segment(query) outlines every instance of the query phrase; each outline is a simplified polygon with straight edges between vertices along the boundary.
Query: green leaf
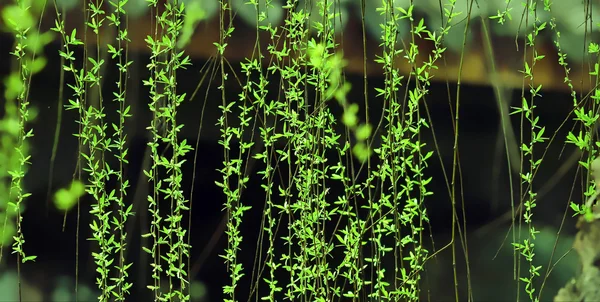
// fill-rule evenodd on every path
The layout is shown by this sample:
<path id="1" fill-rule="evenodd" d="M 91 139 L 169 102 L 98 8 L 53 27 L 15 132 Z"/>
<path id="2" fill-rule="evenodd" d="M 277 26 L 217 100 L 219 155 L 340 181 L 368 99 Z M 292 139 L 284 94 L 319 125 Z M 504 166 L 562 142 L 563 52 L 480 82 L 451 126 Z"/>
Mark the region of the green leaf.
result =
<path id="1" fill-rule="evenodd" d="M 34 26 L 35 22 L 34 18 L 27 8 L 22 8 L 18 6 L 14 5 L 7 5 L 2 10 L 2 18 L 5 24 L 13 31 L 17 32 L 25 30 L 30 28 Z"/>
<path id="2" fill-rule="evenodd" d="M 357 140 L 362 141 L 367 139 L 370 137 L 372 129 L 371 125 L 367 124 L 362 124 L 357 128 L 356 132 L 355 136 L 356 135 Z"/>
<path id="3" fill-rule="evenodd" d="M 63 188 L 57 191 L 54 196 L 54 202 L 57 209 L 64 211 L 70 210 L 77 202 L 77 200 L 85 194 L 85 186 L 80 181 L 74 180 L 68 189 Z"/>

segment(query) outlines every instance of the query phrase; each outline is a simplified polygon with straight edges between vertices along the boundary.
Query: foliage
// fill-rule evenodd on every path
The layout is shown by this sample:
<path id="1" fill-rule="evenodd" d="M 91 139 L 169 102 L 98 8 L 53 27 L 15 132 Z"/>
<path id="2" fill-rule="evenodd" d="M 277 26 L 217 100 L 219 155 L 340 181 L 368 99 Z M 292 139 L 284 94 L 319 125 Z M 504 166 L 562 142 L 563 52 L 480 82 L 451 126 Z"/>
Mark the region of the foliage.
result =
<path id="1" fill-rule="evenodd" d="M 336 1 L 315 1 L 315 9 L 306 1 L 247 0 L 242 7 L 253 9 L 255 38 L 252 56 L 238 63 L 242 73 L 237 73 L 227 58 L 230 40 L 236 33 L 232 1 L 219 0 L 219 40 L 214 43 L 211 76 L 218 74 L 221 115 L 218 120 L 223 160 L 216 183 L 225 199 L 227 247 L 221 252 L 230 280 L 222 289 L 224 300 L 311 301 L 405 301 L 421 300 L 426 264 L 444 250 L 450 250 L 455 265 L 460 245 L 467 263 L 467 274 L 471 279 L 459 155 L 461 90 L 460 86 L 465 50 L 461 49 L 456 95 L 447 97 L 452 104 L 453 149 L 450 173 L 444 173 L 451 212 L 451 239 L 440 249 L 431 251 L 425 239 L 430 222 L 428 212 L 432 177 L 428 169 L 430 162 L 441 155 L 436 143 L 428 146 L 421 136 L 426 130 L 436 134 L 426 108 L 434 72 L 443 63 L 450 31 L 465 21 L 462 41 L 467 41 L 475 1 L 459 7 L 456 0 L 440 1 L 441 27 L 435 29 L 416 13 L 416 3 L 382 0 L 377 3 L 380 37 L 375 61 L 385 77 L 383 87 L 370 87 L 367 77 L 367 55 L 363 56 L 364 87 L 352 87 L 345 78 L 346 59 L 340 48 L 339 22 L 343 13 Z M 138 2 L 128 5 L 128 0 L 88 0 L 82 4 L 86 29 L 67 31 L 65 8 L 73 4 L 54 2 L 54 28 L 62 44 L 59 54 L 62 63 L 61 84 L 72 91 L 64 109 L 78 113 L 79 167 L 69 188 L 59 189 L 54 196 L 56 208 L 65 212 L 77 206 L 79 231 L 79 199 L 86 194 L 92 199 L 90 228 L 99 301 L 129 301 L 133 284 L 126 255 L 133 234 L 126 229 L 128 219 L 135 215 L 126 172 L 130 159 L 127 121 L 132 115 L 127 95 L 130 72 L 128 9 L 143 11 Z M 196 149 L 179 136 L 184 126 L 178 119 L 179 108 L 189 97 L 178 88 L 178 73 L 192 64 L 184 50 L 199 23 L 209 16 L 211 7 L 196 1 L 146 0 L 154 25 L 145 41 L 151 53 L 148 78 L 141 81 L 151 95 L 147 102 L 153 118 L 146 128 L 150 137 L 147 145 L 152 163 L 142 173 L 153 189 L 147 193 L 149 230 L 140 235 L 151 243 L 141 248 L 150 256 L 151 282 L 145 285 L 156 301 L 187 301 L 205 292 L 190 276 L 190 230 L 183 219 L 190 213 L 191 203 L 183 189 L 185 156 Z M 600 97 L 597 59 L 589 75 L 597 82 L 589 97 L 578 96 L 569 76 L 570 68 L 562 48 L 556 19 L 545 20 L 541 10 L 552 16 L 552 1 L 523 0 L 523 11 L 518 11 L 506 0 L 506 7 L 489 18 L 502 25 L 523 14 L 524 18 L 523 83 L 520 104 L 511 111 L 520 116 L 520 179 L 518 208 L 511 200 L 515 280 L 523 284 L 527 300 L 540 301 L 544 282 L 537 288 L 543 267 L 535 257 L 539 231 L 534 220 L 538 197 L 534 183 L 547 149 L 540 156 L 539 148 L 550 141 L 536 110 L 542 90 L 535 77 L 537 66 L 545 57 L 536 46 L 543 31 L 553 31 L 560 64 L 573 100 L 574 120 L 582 126 L 563 138 L 583 151 L 579 164 L 586 170 L 585 197 L 597 196 L 595 183 L 590 178 L 600 142 L 594 142 Z M 13 53 L 16 68 L 5 80 L 5 113 L 0 125 L 0 217 L 4 218 L 2 245 L 10 232 L 18 267 L 37 257 L 26 254 L 21 222 L 28 193 L 22 181 L 29 167 L 28 142 L 35 132 L 28 125 L 35 115 L 28 102 L 32 75 L 45 68 L 44 46 L 54 39 L 54 33 L 36 31 L 44 7 L 27 0 L 18 0 L 2 9 L 2 18 L 15 38 Z M 262 219 L 253 263 L 244 263 L 245 218 L 250 211 L 260 211 Z M 591 204 L 570 203 L 575 214 L 591 218 Z M 370 120 L 369 108 L 375 101 L 384 105 L 380 120 Z M 258 182 L 262 191 L 252 204 L 246 197 L 248 188 Z M 457 267 L 452 267 L 454 299 L 461 300 Z M 114 84 L 105 82 L 106 65 L 116 67 L 118 78 Z M 268 13 L 276 7 L 284 11 L 282 26 Z M 229 85 L 238 85 L 242 92 L 234 99 L 226 92 Z M 250 297 L 242 296 L 241 285 L 245 279 L 251 284 Z M 589 54 L 599 59 L 600 47 L 592 42 L 588 47 Z M 419 40 L 429 41 L 432 49 L 420 49 Z M 410 72 L 402 75 L 398 64 L 410 65 Z M 473 296 L 470 278 L 465 289 L 470 300 Z M 367 54 L 366 39 L 363 31 L 362 52 Z M 253 172 L 254 161 L 266 168 Z M 105 32 L 113 33 L 109 43 L 105 43 Z M 404 36 L 403 29 L 407 23 L 411 31 Z M 363 111 L 355 99 L 364 99 Z M 109 111 L 109 101 L 119 109 Z M 342 188 L 341 194 L 334 193 L 333 187 Z M 343 110 L 338 117 L 335 108 Z"/>

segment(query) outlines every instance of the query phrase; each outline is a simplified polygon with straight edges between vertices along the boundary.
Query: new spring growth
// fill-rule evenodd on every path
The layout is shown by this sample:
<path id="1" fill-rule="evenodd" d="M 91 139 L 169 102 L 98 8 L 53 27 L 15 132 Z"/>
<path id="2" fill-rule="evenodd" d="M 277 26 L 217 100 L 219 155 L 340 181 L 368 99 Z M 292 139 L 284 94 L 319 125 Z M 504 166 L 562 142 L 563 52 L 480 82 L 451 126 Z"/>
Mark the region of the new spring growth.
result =
<path id="1" fill-rule="evenodd" d="M 592 207 L 594 203 L 594 202 L 600 194 L 600 157 L 599 155 L 591 164 L 590 169 L 592 178 L 595 184 L 596 190 L 594 194 L 587 200 L 586 205 L 588 209 Z M 596 213 L 594 213 L 594 218 L 600 218 L 600 212 Z"/>

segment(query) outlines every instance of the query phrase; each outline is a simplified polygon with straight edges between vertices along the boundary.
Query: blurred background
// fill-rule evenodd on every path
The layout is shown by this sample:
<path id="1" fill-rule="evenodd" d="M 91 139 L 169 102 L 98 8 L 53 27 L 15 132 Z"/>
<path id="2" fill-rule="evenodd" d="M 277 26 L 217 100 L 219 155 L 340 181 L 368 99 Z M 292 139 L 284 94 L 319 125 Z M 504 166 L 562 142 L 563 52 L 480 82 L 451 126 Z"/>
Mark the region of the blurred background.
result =
<path id="1" fill-rule="evenodd" d="M 439 144 L 440 158 L 432 159 L 427 173 L 434 177 L 429 189 L 437 193 L 426 202 L 431 223 L 432 251 L 450 241 L 450 207 L 442 168 L 450 169 L 454 134 L 452 126 L 457 80 L 461 79 L 459 146 L 465 215 L 460 218 L 466 225 L 471 284 L 475 301 L 510 301 L 516 297 L 516 282 L 513 278 L 513 249 L 511 245 L 509 173 L 518 187 L 518 163 L 507 164 L 501 114 L 513 106 L 519 106 L 523 84 L 524 37 L 530 30 L 521 17 L 522 1 L 512 0 L 513 17 L 502 25 L 490 17 L 507 8 L 505 0 L 480 0 L 471 7 L 470 22 L 466 18 L 471 1 L 458 0 L 456 10 L 462 11 L 445 40 L 447 51 L 435 74 L 426 101 L 433 127 L 422 134 L 422 139 L 430 147 Z M 95 274 L 88 229 L 90 198 L 85 195 L 80 204 L 81 230 L 77 230 L 77 210 L 61 211 L 51 201 L 55 193 L 71 184 L 78 159 L 76 112 L 63 111 L 61 121 L 57 113 L 62 107 L 58 100 L 60 81 L 59 38 L 49 31 L 56 17 L 53 2 L 32 1 L 32 24 L 39 22 L 39 49 L 44 55 L 43 69 L 33 77 L 30 100 L 36 114 L 32 125 L 36 135 L 30 140 L 31 166 L 25 179 L 25 187 L 31 193 L 24 212 L 23 229 L 28 254 L 38 255 L 36 262 L 23 266 L 25 301 L 72 301 L 76 276 L 79 281 L 79 301 L 96 301 Z M 554 1 L 552 13 L 540 10 L 539 19 L 543 21 L 555 20 L 560 36 L 547 29 L 538 38 L 538 52 L 546 56 L 534 70 L 536 84 L 544 85 L 536 113 L 549 134 L 556 134 L 557 140 L 541 145 L 548 150 L 534 184 L 539 197 L 534 220 L 541 233 L 536 244 L 536 261 L 545 268 L 566 254 L 553 268 L 544 287 L 543 300 L 550 300 L 578 270 L 577 256 L 570 250 L 576 229 L 568 201 L 581 202 L 582 191 L 577 164 L 580 154 L 574 146 L 563 144 L 567 133 L 574 128 L 572 94 L 583 97 L 594 88 L 595 79 L 588 75 L 590 64 L 598 58 L 588 56 L 586 44 L 597 39 L 598 27 L 588 25 L 599 16 L 598 1 Z M 213 43 L 219 39 L 218 0 L 187 0 L 185 23 L 179 46 L 190 56 L 193 65 L 178 76 L 178 91 L 199 95 L 183 104 L 178 117 L 179 122 L 186 125 L 180 135 L 193 145 L 198 141 L 195 183 L 191 179 L 194 167 L 189 163 L 184 170 L 185 193 L 190 195 L 193 187 L 191 276 L 193 280 L 192 301 L 221 301 L 222 286 L 229 280 L 220 255 L 226 246 L 223 221 L 223 194 L 214 184 L 223 160 L 217 120 L 220 115 L 218 82 L 202 81 L 201 67 L 210 65 L 216 54 Z M 132 190 L 130 197 L 136 212 L 145 213 L 148 185 L 141 173 L 146 156 L 147 130 L 151 117 L 147 104 L 150 96 L 141 81 L 151 76 L 146 67 L 150 59 L 150 52 L 144 40 L 152 28 L 150 13 L 145 0 L 130 0 L 127 4 L 131 60 L 128 101 L 134 117 L 127 123 L 130 161 L 126 171 Z M 381 17 L 376 10 L 382 1 L 339 0 L 336 4 L 336 30 L 339 47 L 348 63 L 345 73 L 348 82 L 359 92 L 367 78 L 371 103 L 369 113 L 372 120 L 380 120 L 382 104 L 378 104 L 373 87 L 383 87 L 383 73 L 374 59 L 380 53 Z M 224 56 L 240 72 L 239 63 L 252 55 L 257 23 L 254 8 L 241 0 L 231 0 L 234 31 Z M 427 264 L 423 287 L 423 299 L 434 301 L 454 300 L 451 254 L 444 252 Z M 148 243 L 136 236 L 129 244 L 128 260 L 135 262 L 129 273 L 133 282 L 132 297 L 145 297 L 150 268 L 147 257 L 140 247 Z M 0 77 L 5 83 L 15 65 L 13 57 L 14 37 L 5 27 L 13 2 L 0 0 L 0 30 Z M 9 255 L 10 235 L 4 239 L 5 250 L 0 269 L 0 301 L 16 301 L 15 255 Z M 424 18 L 426 26 L 441 28 L 439 0 L 415 0 L 416 19 Z M 67 27 L 83 30 L 82 2 L 75 0 L 55 0 L 59 8 L 65 12 Z M 244 250 L 248 250 L 245 261 L 251 261 L 262 214 L 257 210 L 246 216 Z M 518 115 L 508 117 L 508 152 L 517 152 L 520 120 Z M 268 9 L 268 22 L 280 26 L 284 20 L 283 0 L 273 0 L 274 7 Z M 129 234 L 145 233 L 148 218 L 143 214 L 128 223 Z M 560 65 L 556 41 L 560 41 L 560 51 L 566 55 L 573 91 L 565 82 L 565 68 Z M 465 256 L 458 261 L 461 294 L 465 295 L 467 280 Z M 400 23 L 399 48 L 410 40 L 410 23 Z M 429 41 L 418 39 L 420 60 L 427 59 L 433 46 Z M 119 74 L 113 65 L 103 71 L 105 81 L 115 82 Z M 230 81 L 226 90 L 228 97 L 235 98 L 241 89 Z M 262 188 L 250 186 L 245 196 L 250 203 L 254 194 L 261 194 Z M 350 93 L 351 103 L 364 104 L 363 93 Z M 8 215 L 5 195 L 7 188 L 3 188 L 0 203 L 3 215 Z M 50 161 L 57 128 L 60 134 L 54 162 Z M 409 75 L 410 66 L 400 60 L 397 66 L 404 74 Z M 79 260 L 76 264 L 75 246 L 79 231 Z M 410 0 L 396 0 L 394 5 L 408 7 Z M 0 106 L 4 103 L 6 90 L 2 84 Z M 333 105 L 332 112 L 341 117 L 342 109 Z M 115 34 L 106 30 L 100 36 L 110 39 Z M 403 89 L 411 88 L 415 83 L 405 81 Z M 4 231 L 14 232 L 9 223 Z M 192 152 L 187 162 L 194 163 Z M 467 24 L 467 40 L 463 39 Z M 307 6 L 316 9 L 310 0 Z M 82 57 L 82 48 L 75 55 Z M 6 179 L 6 170 L 0 173 Z"/>

